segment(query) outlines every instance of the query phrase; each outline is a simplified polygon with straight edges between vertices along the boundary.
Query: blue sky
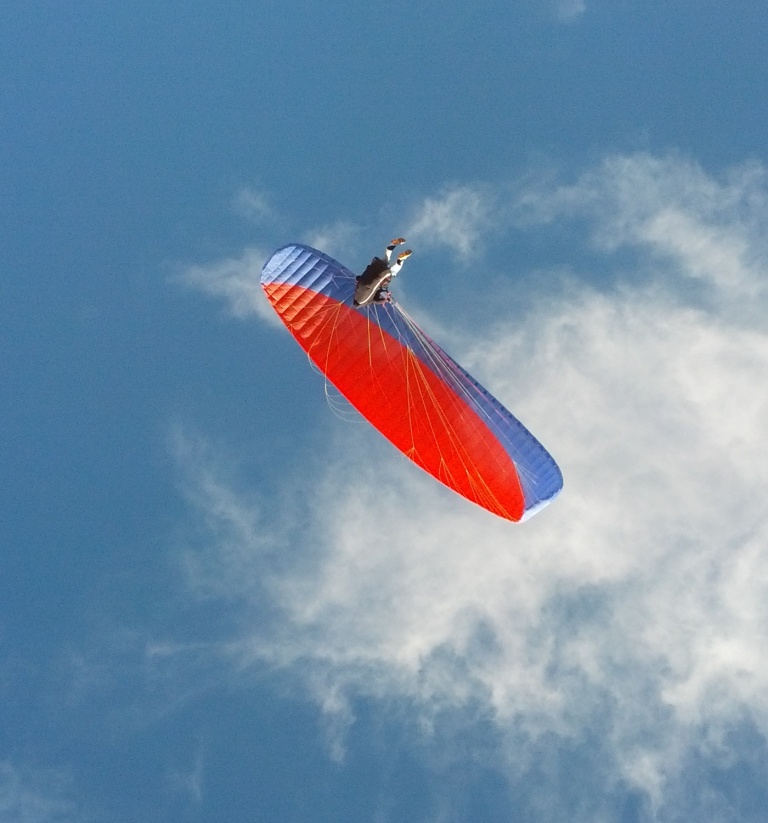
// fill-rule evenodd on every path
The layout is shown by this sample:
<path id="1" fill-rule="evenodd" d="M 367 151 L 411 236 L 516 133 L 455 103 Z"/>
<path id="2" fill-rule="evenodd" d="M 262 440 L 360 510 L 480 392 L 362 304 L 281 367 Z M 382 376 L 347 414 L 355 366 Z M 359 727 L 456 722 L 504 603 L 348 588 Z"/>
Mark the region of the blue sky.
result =
<path id="1" fill-rule="evenodd" d="M 0 12 L 0 541 L 0 823 L 108 821 L 353 821 L 433 823 L 650 823 L 764 821 L 768 806 L 768 518 L 765 513 L 768 343 L 767 9 L 764 3 L 549 0 L 373 4 L 328 2 L 67 4 L 8 0 Z M 333 415 L 320 378 L 263 301 L 257 278 L 268 253 L 288 241 L 310 242 L 356 269 L 400 233 L 414 250 L 395 291 L 411 315 L 531 427 L 564 468 L 565 489 L 558 501 L 525 525 L 503 523 L 435 485 L 359 421 Z"/>

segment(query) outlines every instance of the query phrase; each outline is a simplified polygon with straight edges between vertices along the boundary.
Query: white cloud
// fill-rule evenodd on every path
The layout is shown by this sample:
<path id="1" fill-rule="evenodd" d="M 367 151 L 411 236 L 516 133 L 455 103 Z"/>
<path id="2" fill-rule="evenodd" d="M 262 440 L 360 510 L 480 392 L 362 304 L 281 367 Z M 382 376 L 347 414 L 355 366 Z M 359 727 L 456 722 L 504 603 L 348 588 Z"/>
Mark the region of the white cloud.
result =
<path id="1" fill-rule="evenodd" d="M 235 195 L 233 199 L 233 205 L 235 210 L 240 214 L 257 224 L 263 223 L 273 217 L 273 212 L 267 194 L 260 190 L 250 187 L 242 187 Z"/>
<path id="2" fill-rule="evenodd" d="M 406 232 L 408 241 L 423 247 L 446 247 L 464 259 L 468 258 L 484 239 L 490 222 L 493 208 L 493 195 L 489 190 L 479 186 L 465 186 L 453 186 L 435 197 L 427 197 L 415 208 Z"/>
<path id="3" fill-rule="evenodd" d="M 312 230 L 307 234 L 304 242 L 313 247 L 323 251 L 327 254 L 342 259 L 355 253 L 359 245 L 362 232 L 361 227 L 348 221 L 341 221 Z M 377 248 L 374 252 L 381 252 Z"/>
<path id="4" fill-rule="evenodd" d="M 206 265 L 196 265 L 188 267 L 183 273 L 182 278 L 187 284 L 213 296 L 225 299 L 233 315 L 239 318 L 255 316 L 273 325 L 282 325 L 265 295 L 260 282 L 261 268 L 269 255 L 258 248 L 247 248 L 239 258 L 228 258 Z"/>
<path id="5" fill-rule="evenodd" d="M 715 289 L 720 302 L 764 296 L 766 287 L 765 262 L 768 257 L 768 241 L 765 234 L 766 215 L 768 211 L 768 175 L 761 165 L 749 164 L 733 169 L 721 179 L 710 177 L 697 163 L 672 155 L 661 157 L 638 155 L 608 157 L 597 169 L 586 172 L 574 185 L 557 185 L 548 180 L 537 186 L 529 186 L 515 200 L 514 211 L 520 224 L 547 222 L 564 217 L 578 217 L 590 221 L 593 242 L 602 250 L 611 251 L 629 246 L 641 249 L 668 266 L 674 264 L 674 271 L 663 271 L 670 276 L 702 281 Z"/>
<path id="6" fill-rule="evenodd" d="M 204 758 L 202 746 L 198 746 L 194 756 L 193 764 L 185 769 L 176 769 L 170 771 L 167 778 L 169 786 L 174 792 L 186 797 L 195 806 L 200 806 L 203 801 L 204 773 Z"/>
<path id="7" fill-rule="evenodd" d="M 8 761 L 0 761 L 0 823 L 60 823 L 76 819 L 74 803 L 69 799 L 70 781 L 67 775 L 59 770 L 48 769 L 35 771 L 20 768 Z"/>
<path id="8" fill-rule="evenodd" d="M 295 562 L 278 567 L 265 558 L 277 522 L 230 483 L 205 452 L 184 458 L 196 506 L 210 521 L 212 543 L 188 569 L 193 589 L 235 591 L 240 599 L 270 597 L 278 616 L 227 642 L 240 667 L 249 660 L 301 672 L 325 713 L 338 719 L 334 740 L 337 757 L 355 695 L 406 699 L 417 706 L 426 729 L 443 709 L 483 703 L 508 741 L 510 775 L 526 772 L 548 734 L 573 747 L 587 736 L 599 739 L 607 771 L 591 776 L 594 797 L 625 784 L 645 794 L 649 819 L 685 819 L 685 793 L 679 788 L 692 753 L 715 758 L 732 749 L 729 734 L 746 720 L 765 737 L 768 727 L 768 517 L 764 506 L 768 481 L 768 326 L 764 318 L 768 223 L 765 173 L 754 166 L 716 180 L 685 159 L 638 156 L 611 158 L 573 185 L 530 188 L 512 204 L 520 223 L 576 218 L 586 221 L 596 248 L 627 265 L 622 252 L 632 248 L 639 266 L 656 274 L 599 291 L 581 286 L 544 301 L 517 327 L 498 326 L 463 352 L 453 352 L 547 444 L 563 468 L 566 489 L 557 502 L 524 526 L 509 525 L 466 503 L 423 476 L 371 432 L 350 425 L 339 430 L 344 448 L 331 448 L 326 473 L 307 480 L 307 525 L 281 540 Z M 454 238 L 459 213 L 480 213 L 487 200 L 474 201 L 468 190 L 427 203 L 414 226 L 462 254 L 472 243 Z M 241 585 L 253 562 L 263 563 L 258 592 Z M 615 819 L 593 803 L 569 820 Z M 689 302 L 688 280 L 706 283 L 708 299 Z M 557 808 L 540 819 L 563 819 Z"/>
<path id="9" fill-rule="evenodd" d="M 583 14 L 586 10 L 586 5 L 584 0 L 558 0 L 556 9 L 558 17 L 565 22 L 569 22 Z"/>
<path id="10" fill-rule="evenodd" d="M 184 494 L 205 517 L 201 525 L 206 534 L 215 537 L 215 565 L 208 567 L 205 555 L 194 551 L 184 552 L 182 562 L 188 578 L 196 582 L 198 596 L 204 599 L 222 597 L 241 600 L 256 598 L 262 587 L 263 556 L 269 554 L 279 542 L 278 537 L 264 528 L 262 512 L 257 499 L 236 483 L 234 472 L 227 468 L 227 462 L 219 450 L 215 449 L 198 434 L 177 426 L 172 433 L 170 444 L 173 455 L 188 479 L 184 484 Z M 154 654 L 168 654 L 168 649 L 154 648 Z"/>

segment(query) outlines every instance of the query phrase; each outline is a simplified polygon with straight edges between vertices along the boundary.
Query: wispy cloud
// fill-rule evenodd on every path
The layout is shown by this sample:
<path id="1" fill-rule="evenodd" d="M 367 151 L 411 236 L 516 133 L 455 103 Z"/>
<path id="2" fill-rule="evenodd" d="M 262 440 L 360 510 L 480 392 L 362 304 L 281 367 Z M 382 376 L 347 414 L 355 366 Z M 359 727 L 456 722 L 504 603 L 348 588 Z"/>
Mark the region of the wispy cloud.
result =
<path id="1" fill-rule="evenodd" d="M 662 157 L 638 155 L 608 157 L 599 167 L 584 174 L 573 184 L 560 185 L 552 181 L 528 187 L 515 199 L 516 218 L 521 222 L 549 222 L 566 217 L 577 217 L 588 221 L 593 242 L 605 252 L 631 246 L 641 249 L 665 265 L 663 271 L 677 277 L 699 280 L 715 287 L 718 299 L 745 299 L 765 290 L 765 262 L 768 257 L 768 243 L 765 232 L 768 209 L 768 175 L 762 165 L 749 164 L 733 169 L 719 178 L 711 177 L 695 162 L 673 155 Z"/>
<path id="2" fill-rule="evenodd" d="M 516 327 L 499 326 L 456 355 L 539 435 L 562 464 L 567 488 L 554 506 L 523 527 L 498 521 L 439 487 L 391 452 L 371 431 L 344 430 L 345 449 L 331 448 L 326 471 L 303 486 L 308 521 L 282 541 L 295 562 L 278 567 L 265 558 L 264 541 L 277 524 L 202 453 L 188 452 L 183 462 L 196 508 L 220 523 L 197 562 L 186 567 L 192 592 L 219 590 L 251 597 L 241 582 L 254 558 L 270 567 L 257 594 L 275 604 L 273 616 L 227 643 L 239 668 L 249 661 L 291 669 L 301 676 L 329 718 L 337 717 L 333 740 L 338 757 L 355 695 L 408 699 L 428 729 L 445 709 L 484 704 L 506 743 L 508 774 L 524 790 L 526 773 L 541 765 L 546 740 L 574 753 L 588 738 L 602 765 L 586 778 L 577 807 L 542 806 L 541 820 L 616 820 L 600 803 L 620 785 L 641 793 L 648 819 L 685 819 L 692 802 L 682 787 L 696 757 L 713 764 L 740 759 L 739 732 L 746 722 L 763 740 L 768 733 L 768 605 L 768 517 L 764 511 L 768 476 L 768 328 L 765 322 L 768 216 L 764 171 L 753 166 L 716 179 L 683 158 L 638 156 L 612 158 L 573 184 L 529 187 L 510 205 L 520 224 L 582 219 L 599 255 L 620 255 L 623 274 L 613 288 L 592 289 L 583 284 L 543 301 Z M 414 226 L 463 254 L 472 242 L 453 238 L 460 214 L 480 214 L 489 202 L 465 190 L 426 204 Z M 690 302 L 689 280 L 706 282 L 710 298 Z M 632 278 L 627 259 L 656 276 Z M 715 821 L 716 801 L 700 819 Z"/>
<path id="3" fill-rule="evenodd" d="M 0 761 L 0 822 L 5 823 L 66 823 L 79 819 L 75 805 L 71 798 L 71 789 L 69 776 L 64 771 L 51 769 L 37 770 L 22 769 L 9 761 Z"/>
<path id="4" fill-rule="evenodd" d="M 167 779 L 170 787 L 173 791 L 187 798 L 190 803 L 195 806 L 200 806 L 203 800 L 204 774 L 204 760 L 203 749 L 200 745 L 194 755 L 193 763 L 186 769 L 177 769 L 170 772 Z"/>
<path id="5" fill-rule="evenodd" d="M 264 514 L 257 498 L 236 481 L 236 473 L 220 449 L 216 449 L 198 433 L 176 426 L 171 434 L 170 447 L 181 473 L 184 494 L 203 518 L 200 525 L 215 549 L 213 553 L 190 551 L 183 553 L 182 560 L 188 579 L 196 583 L 198 595 L 204 599 L 223 597 L 238 600 L 257 599 L 264 586 L 262 578 L 266 570 L 264 560 L 279 543 L 277 535 L 266 528 Z"/>
<path id="6" fill-rule="evenodd" d="M 362 228 L 358 225 L 348 221 L 340 221 L 313 230 L 307 233 L 304 242 L 331 255 L 342 259 L 355 253 L 359 246 L 362 233 Z M 381 249 L 374 249 L 371 253 L 380 253 Z"/>
<path id="7" fill-rule="evenodd" d="M 244 186 L 237 191 L 232 201 L 235 210 L 240 214 L 252 221 L 253 223 L 260 224 L 275 217 L 269 201 L 268 195 L 262 190 L 248 186 Z"/>
<path id="8" fill-rule="evenodd" d="M 189 285 L 213 296 L 224 299 L 233 315 L 239 318 L 254 316 L 274 325 L 282 325 L 267 300 L 260 283 L 261 269 L 268 256 L 263 250 L 255 248 L 248 248 L 238 257 L 226 258 L 207 265 L 195 265 L 187 267 L 180 278 Z"/>
<path id="9" fill-rule="evenodd" d="M 581 16 L 586 10 L 586 5 L 585 0 L 558 0 L 556 7 L 556 12 L 559 19 L 565 22 L 570 22 Z"/>
<path id="10" fill-rule="evenodd" d="M 445 247 L 465 259 L 471 256 L 473 252 L 485 239 L 493 212 L 493 194 L 487 187 L 463 185 L 449 188 L 438 195 L 428 197 L 415 207 L 406 232 L 409 241 L 424 247 Z"/>

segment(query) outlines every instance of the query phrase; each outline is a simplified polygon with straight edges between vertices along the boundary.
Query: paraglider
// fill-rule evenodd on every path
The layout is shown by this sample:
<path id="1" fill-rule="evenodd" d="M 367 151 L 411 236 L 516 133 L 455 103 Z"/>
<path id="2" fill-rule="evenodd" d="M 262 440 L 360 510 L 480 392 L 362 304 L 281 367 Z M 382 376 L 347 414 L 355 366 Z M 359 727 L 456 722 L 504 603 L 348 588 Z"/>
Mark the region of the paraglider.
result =
<path id="1" fill-rule="evenodd" d="M 562 473 L 549 453 L 510 412 L 420 329 L 388 292 L 389 283 L 411 251 L 404 253 L 389 267 L 392 251 L 404 240 L 399 237 L 388 246 L 373 276 L 357 275 L 324 253 L 299 243 L 280 247 L 264 264 L 260 281 L 275 311 L 326 378 L 376 429 L 407 457 L 449 488 L 497 515 L 513 521 L 525 520 L 552 500 L 562 488 Z"/>
<path id="2" fill-rule="evenodd" d="M 405 238 L 396 238 L 386 247 L 384 257 L 380 258 L 375 256 L 362 274 L 356 278 L 356 285 L 352 304 L 357 307 L 368 305 L 372 302 L 391 302 L 391 298 L 388 288 L 392 278 L 396 276 L 407 258 L 412 254 L 412 250 L 407 250 L 398 255 L 395 263 L 391 265 L 391 256 L 395 248 L 405 242 Z"/>

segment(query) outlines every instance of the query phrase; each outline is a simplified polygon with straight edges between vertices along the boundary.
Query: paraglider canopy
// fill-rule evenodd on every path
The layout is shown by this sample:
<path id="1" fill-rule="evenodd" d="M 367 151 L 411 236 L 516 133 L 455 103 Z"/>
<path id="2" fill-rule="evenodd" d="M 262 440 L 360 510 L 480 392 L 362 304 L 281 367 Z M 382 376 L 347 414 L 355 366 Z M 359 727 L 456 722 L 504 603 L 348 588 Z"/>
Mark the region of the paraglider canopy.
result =
<path id="1" fill-rule="evenodd" d="M 562 489 L 562 476 L 557 464 L 535 437 L 498 401 L 420 329 L 396 302 L 373 303 L 360 309 L 353 305 L 357 276 L 324 253 L 297 243 L 279 248 L 264 264 L 261 283 L 274 309 L 314 363 L 351 404 L 403 454 L 448 487 L 495 514 L 513 521 L 524 520 L 550 502 Z"/>

